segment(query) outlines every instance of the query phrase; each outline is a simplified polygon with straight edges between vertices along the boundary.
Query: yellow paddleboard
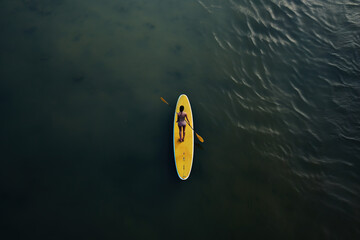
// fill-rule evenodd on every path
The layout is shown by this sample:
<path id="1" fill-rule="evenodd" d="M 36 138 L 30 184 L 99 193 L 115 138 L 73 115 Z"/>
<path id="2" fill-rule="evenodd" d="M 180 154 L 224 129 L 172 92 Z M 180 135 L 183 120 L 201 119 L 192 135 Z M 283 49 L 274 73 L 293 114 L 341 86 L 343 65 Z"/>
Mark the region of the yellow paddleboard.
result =
<path id="1" fill-rule="evenodd" d="M 180 142 L 179 128 L 177 122 L 177 114 L 180 110 L 180 106 L 184 105 L 184 112 L 186 112 L 190 124 L 194 129 L 192 112 L 190 104 L 188 97 L 184 94 L 179 96 L 176 106 L 174 119 L 173 134 L 173 140 L 175 163 L 176 167 L 179 178 L 185 181 L 189 176 L 192 168 L 194 152 L 194 131 L 190 128 L 188 124 L 185 128 L 185 138 L 183 142 Z"/>

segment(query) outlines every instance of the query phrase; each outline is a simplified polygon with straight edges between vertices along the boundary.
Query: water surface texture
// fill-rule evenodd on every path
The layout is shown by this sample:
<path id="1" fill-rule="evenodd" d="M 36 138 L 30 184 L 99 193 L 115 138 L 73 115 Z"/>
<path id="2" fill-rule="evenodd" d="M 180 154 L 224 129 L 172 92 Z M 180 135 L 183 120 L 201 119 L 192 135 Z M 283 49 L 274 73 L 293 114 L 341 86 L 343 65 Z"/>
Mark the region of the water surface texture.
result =
<path id="1" fill-rule="evenodd" d="M 122 0 L 11 0 L 0 0 L 0 197 L 1 239 L 360 239 L 360 1 L 356 0 Z M 186 181 L 179 180 L 176 174 L 172 147 L 172 125 L 175 103 L 181 93 L 187 94 L 192 104 L 195 130 L 205 139 L 205 143 L 196 142 L 194 163 L 190 178 Z M 171 105 L 163 104 L 159 97 L 165 98 Z"/>

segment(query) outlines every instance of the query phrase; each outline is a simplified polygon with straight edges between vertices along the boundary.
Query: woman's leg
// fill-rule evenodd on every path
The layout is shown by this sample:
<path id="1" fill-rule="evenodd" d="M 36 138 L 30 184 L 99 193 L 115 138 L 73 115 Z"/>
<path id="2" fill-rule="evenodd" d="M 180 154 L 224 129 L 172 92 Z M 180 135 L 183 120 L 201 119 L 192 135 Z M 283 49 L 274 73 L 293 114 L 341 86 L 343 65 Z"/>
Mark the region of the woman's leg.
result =
<path id="1" fill-rule="evenodd" d="M 181 132 L 182 128 L 183 127 L 179 126 L 179 130 L 180 142 L 182 141 L 181 134 L 182 136 Z"/>
<path id="2" fill-rule="evenodd" d="M 183 142 L 185 138 L 185 129 L 186 125 L 184 126 L 183 127 Z"/>

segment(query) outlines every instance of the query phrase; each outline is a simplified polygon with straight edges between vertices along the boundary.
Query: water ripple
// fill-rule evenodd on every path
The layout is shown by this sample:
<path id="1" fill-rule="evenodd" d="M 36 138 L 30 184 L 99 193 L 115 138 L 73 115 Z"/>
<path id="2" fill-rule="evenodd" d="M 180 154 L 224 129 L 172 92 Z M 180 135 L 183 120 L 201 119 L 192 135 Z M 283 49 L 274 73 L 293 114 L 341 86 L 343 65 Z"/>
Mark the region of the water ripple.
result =
<path id="1" fill-rule="evenodd" d="M 222 93 L 223 104 L 221 111 L 235 130 L 244 133 L 263 136 L 264 141 L 251 139 L 251 145 L 264 157 L 285 163 L 291 173 L 289 181 L 297 192 L 324 194 L 328 199 L 329 206 L 334 204 L 340 206 L 344 205 L 346 214 L 351 215 L 350 209 L 358 208 L 359 192 L 359 184 L 350 184 L 349 178 L 356 182 L 360 180 L 360 176 L 356 169 L 360 153 L 360 117 L 360 84 L 358 80 L 360 75 L 360 4 L 353 1 L 279 1 L 251 0 L 243 1 L 229 0 L 222 4 L 222 8 L 213 8 L 221 1 L 198 1 L 218 23 L 226 23 L 218 27 L 214 25 L 212 29 L 212 37 L 216 46 L 215 52 L 223 74 L 219 87 L 213 90 Z"/>

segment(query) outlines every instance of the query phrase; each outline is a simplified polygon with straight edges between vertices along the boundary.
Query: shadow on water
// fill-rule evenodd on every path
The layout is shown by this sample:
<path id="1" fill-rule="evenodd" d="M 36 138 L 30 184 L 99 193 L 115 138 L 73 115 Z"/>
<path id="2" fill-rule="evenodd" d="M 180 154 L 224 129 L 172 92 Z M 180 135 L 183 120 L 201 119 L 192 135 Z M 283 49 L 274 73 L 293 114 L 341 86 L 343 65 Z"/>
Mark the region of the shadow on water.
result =
<path id="1" fill-rule="evenodd" d="M 203 150 L 204 150 L 204 146 L 203 145 L 204 143 L 195 142 L 194 144 L 196 149 Z"/>
<path id="2" fill-rule="evenodd" d="M 32 35 L 37 31 L 37 27 L 33 26 L 29 27 L 28 27 L 23 30 L 24 34 L 28 35 Z"/>
<path id="3" fill-rule="evenodd" d="M 170 52 L 175 55 L 180 55 L 182 53 L 183 47 L 181 44 L 175 44 L 175 45 L 170 47 Z"/>
<path id="4" fill-rule="evenodd" d="M 64 3 L 64 0 L 54 0 L 50 1 L 36 0 L 22 0 L 23 4 L 31 11 L 36 13 L 42 16 L 48 16 L 52 14 L 58 6 Z"/>
<path id="5" fill-rule="evenodd" d="M 78 74 L 80 75 L 75 75 L 72 79 L 73 82 L 76 83 L 80 83 L 84 81 L 85 77 L 83 74 Z"/>
<path id="6" fill-rule="evenodd" d="M 176 80 L 176 81 L 180 81 L 184 79 L 184 75 L 181 71 L 175 70 L 171 71 L 167 71 L 167 75 L 172 78 Z"/>
<path id="7" fill-rule="evenodd" d="M 156 27 L 153 23 L 147 22 L 145 23 L 144 24 L 144 25 L 147 29 L 152 30 L 154 30 Z"/>

